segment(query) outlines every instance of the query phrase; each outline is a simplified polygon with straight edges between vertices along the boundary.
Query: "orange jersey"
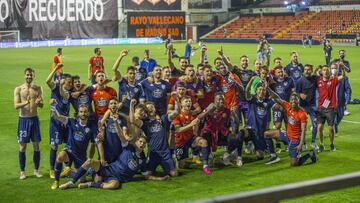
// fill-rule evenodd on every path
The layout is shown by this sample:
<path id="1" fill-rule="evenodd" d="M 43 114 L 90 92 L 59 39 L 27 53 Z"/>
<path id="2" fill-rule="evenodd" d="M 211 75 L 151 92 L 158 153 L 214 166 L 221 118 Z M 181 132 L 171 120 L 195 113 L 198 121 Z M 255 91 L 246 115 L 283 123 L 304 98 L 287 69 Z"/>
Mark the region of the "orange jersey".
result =
<path id="1" fill-rule="evenodd" d="M 193 130 L 191 127 L 190 129 L 184 132 L 178 133 L 175 134 L 175 139 L 176 147 L 180 147 L 184 146 L 187 142 L 193 138 L 194 134 Z M 190 114 L 191 113 L 187 114 L 183 112 L 182 112 L 173 120 L 173 124 L 175 127 L 180 126 L 182 127 L 187 125 L 193 121 L 196 117 Z"/>
<path id="2" fill-rule="evenodd" d="M 286 112 L 287 114 L 288 119 L 287 128 L 287 134 L 289 139 L 295 141 L 300 141 L 301 135 L 301 124 L 303 123 L 307 123 L 307 116 L 306 112 L 302 109 L 301 108 L 297 110 L 292 110 L 291 105 L 289 102 L 284 102 L 282 106 Z"/>
<path id="3" fill-rule="evenodd" d="M 237 92 L 239 91 L 237 85 L 237 84 L 241 84 L 241 80 L 240 79 L 237 75 L 230 73 L 229 74 L 227 77 L 220 75 L 216 75 L 217 78 L 220 83 L 220 86 L 222 90 L 224 97 L 224 104 L 226 108 L 230 109 L 233 107 L 237 107 L 238 105 L 238 101 Z"/>
<path id="4" fill-rule="evenodd" d="M 55 70 L 54 69 L 57 64 L 61 64 L 63 63 L 61 55 L 56 55 L 53 57 L 53 61 L 52 65 L 51 70 Z M 57 70 L 57 73 L 63 73 L 63 69 L 61 66 L 61 68 Z"/>
<path id="5" fill-rule="evenodd" d="M 92 74 L 92 76 L 94 76 L 96 71 L 100 70 L 103 71 L 104 71 L 104 60 L 102 56 L 92 56 L 89 60 L 89 64 L 91 64 L 92 70 L 91 68 Z"/>
<path id="6" fill-rule="evenodd" d="M 111 87 L 107 87 L 103 89 L 96 89 L 96 90 L 92 92 L 91 97 L 94 102 L 95 109 L 95 113 L 97 116 L 101 116 L 104 115 L 108 108 L 109 101 L 111 97 L 117 96 L 117 94 L 116 90 Z"/>

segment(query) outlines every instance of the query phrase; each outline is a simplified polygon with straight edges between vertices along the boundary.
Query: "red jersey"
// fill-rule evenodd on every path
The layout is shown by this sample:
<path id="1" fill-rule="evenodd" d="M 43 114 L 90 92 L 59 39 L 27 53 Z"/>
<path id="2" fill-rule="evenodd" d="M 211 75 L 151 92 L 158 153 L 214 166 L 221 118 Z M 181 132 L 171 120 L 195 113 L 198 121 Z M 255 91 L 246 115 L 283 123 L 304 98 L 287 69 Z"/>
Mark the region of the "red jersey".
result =
<path id="1" fill-rule="evenodd" d="M 194 134 L 193 130 L 191 127 L 190 129 L 184 132 L 175 134 L 175 139 L 176 147 L 180 147 L 184 146 L 187 142 L 193 138 Z M 182 127 L 187 125 L 193 121 L 196 117 L 190 114 L 191 113 L 187 114 L 183 112 L 182 112 L 173 120 L 173 124 L 176 128 L 176 126 L 180 126 Z"/>
<path id="2" fill-rule="evenodd" d="M 219 80 L 218 80 L 214 77 L 209 81 L 203 81 L 204 97 L 201 99 L 199 99 L 199 103 L 201 107 L 201 109 L 203 109 L 207 108 L 210 103 L 214 102 L 215 95 L 220 89 L 220 85 Z"/>
<path id="3" fill-rule="evenodd" d="M 102 56 L 92 56 L 89 60 L 89 65 L 90 63 L 92 67 L 91 71 L 92 69 L 92 76 L 94 76 L 96 71 L 100 70 L 103 71 L 104 71 L 104 60 Z"/>
<path id="4" fill-rule="evenodd" d="M 286 112 L 287 114 L 288 121 L 287 126 L 287 134 L 289 139 L 293 141 L 300 141 L 301 135 L 301 124 L 303 123 L 307 123 L 307 116 L 306 112 L 302 109 L 301 108 L 297 110 L 292 110 L 291 105 L 289 102 L 284 102 L 282 106 Z"/>
<path id="5" fill-rule="evenodd" d="M 223 108 L 225 109 L 218 110 L 216 109 L 213 113 L 213 114 L 206 117 L 204 126 L 201 131 L 202 134 L 206 132 L 210 132 L 212 141 L 211 143 L 212 151 L 216 151 L 218 144 L 225 145 L 228 143 L 218 143 L 218 136 L 220 132 L 223 136 L 228 136 L 229 132 L 230 133 L 229 129 L 230 123 L 230 114 L 231 114 L 229 109 Z"/>
<path id="6" fill-rule="evenodd" d="M 238 76 L 234 74 L 230 73 L 226 76 L 218 75 L 217 76 L 220 82 L 220 85 L 223 92 L 224 98 L 225 99 L 224 102 L 226 108 L 230 109 L 233 107 L 237 107 L 238 105 L 238 99 L 237 95 L 238 89 L 237 84 L 241 84 L 241 82 Z"/>
<path id="7" fill-rule="evenodd" d="M 329 80 L 325 81 L 324 82 L 323 77 L 319 77 L 317 80 L 317 86 L 319 94 L 318 105 L 319 108 L 336 108 L 337 106 L 337 92 L 336 88 L 339 83 L 338 77 L 331 77 Z"/>
<path id="8" fill-rule="evenodd" d="M 117 96 L 117 94 L 116 90 L 111 87 L 106 87 L 103 89 L 96 89 L 96 90 L 92 92 L 91 97 L 94 102 L 95 109 L 95 113 L 97 116 L 101 116 L 104 115 L 108 108 L 109 101 L 111 97 Z"/>

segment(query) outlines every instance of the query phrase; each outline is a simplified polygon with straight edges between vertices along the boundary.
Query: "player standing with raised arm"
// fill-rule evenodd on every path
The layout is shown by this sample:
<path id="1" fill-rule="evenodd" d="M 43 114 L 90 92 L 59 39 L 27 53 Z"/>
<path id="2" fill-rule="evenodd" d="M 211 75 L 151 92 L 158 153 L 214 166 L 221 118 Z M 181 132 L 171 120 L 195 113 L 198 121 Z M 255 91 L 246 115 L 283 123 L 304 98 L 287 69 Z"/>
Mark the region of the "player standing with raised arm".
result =
<path id="1" fill-rule="evenodd" d="M 25 76 L 25 83 L 15 88 L 14 93 L 14 105 L 15 109 L 19 109 L 20 111 L 19 115 L 18 130 L 19 155 L 20 171 L 20 178 L 21 180 L 26 178 L 25 166 L 26 162 L 26 148 L 28 142 L 32 141 L 34 150 L 33 159 L 35 167 L 34 174 L 37 177 L 42 177 L 39 171 L 40 161 L 40 152 L 39 143 L 41 140 L 40 124 L 37 109 L 38 107 L 42 108 L 43 104 L 42 87 L 37 85 L 33 84 L 33 80 L 35 76 L 35 71 L 31 68 L 26 68 L 24 72 Z"/>
<path id="2" fill-rule="evenodd" d="M 63 74 L 61 80 L 58 82 L 54 82 L 52 79 L 55 73 L 58 69 L 62 67 L 62 64 L 58 64 L 50 74 L 46 80 L 47 85 L 51 90 L 51 99 L 52 97 L 51 105 L 53 105 L 59 113 L 65 116 L 69 116 L 70 106 L 70 92 L 73 84 L 71 75 L 67 74 Z M 51 149 L 50 154 L 50 177 L 55 178 L 54 166 L 55 164 L 57 150 L 59 145 L 67 142 L 67 127 L 52 117 L 50 119 L 50 126 L 49 128 Z"/>
<path id="3" fill-rule="evenodd" d="M 119 86 L 118 93 L 118 97 L 119 101 L 122 101 L 122 98 L 125 98 L 123 102 L 122 108 L 119 109 L 122 113 L 127 114 L 129 114 L 130 104 L 131 99 L 136 99 L 137 103 L 138 102 L 140 97 L 142 94 L 142 89 L 141 85 L 136 82 L 136 73 L 137 69 L 133 66 L 129 66 L 127 69 L 126 77 L 123 77 L 118 69 L 123 58 L 128 55 L 128 50 L 122 50 L 113 67 L 114 74 L 113 81 L 117 81 Z"/>

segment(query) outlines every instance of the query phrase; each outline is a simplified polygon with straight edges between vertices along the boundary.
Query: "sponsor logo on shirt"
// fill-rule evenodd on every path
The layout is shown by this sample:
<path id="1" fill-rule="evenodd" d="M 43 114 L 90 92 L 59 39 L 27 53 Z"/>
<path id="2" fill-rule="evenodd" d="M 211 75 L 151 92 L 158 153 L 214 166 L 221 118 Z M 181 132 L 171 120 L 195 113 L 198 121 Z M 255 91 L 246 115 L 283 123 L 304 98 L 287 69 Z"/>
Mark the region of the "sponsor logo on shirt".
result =
<path id="1" fill-rule="evenodd" d="M 160 132 L 162 128 L 162 125 L 161 124 L 157 122 L 158 123 L 153 124 L 150 128 L 150 132 L 153 133 Z"/>
<path id="2" fill-rule="evenodd" d="M 275 89 L 276 93 L 278 94 L 282 94 L 286 91 L 285 90 L 283 86 L 277 86 Z"/>
<path id="3" fill-rule="evenodd" d="M 128 161 L 128 166 L 132 171 L 136 171 L 138 166 L 137 162 L 135 161 L 137 160 L 131 159 Z"/>
<path id="4" fill-rule="evenodd" d="M 289 116 L 288 119 L 288 123 L 292 124 L 290 125 L 295 125 L 295 119 L 291 116 Z"/>
<path id="5" fill-rule="evenodd" d="M 101 98 L 97 101 L 97 105 L 101 107 L 103 107 L 107 106 L 107 100 L 103 98 Z"/>
<path id="6" fill-rule="evenodd" d="M 74 134 L 74 139 L 77 141 L 83 141 L 84 140 L 84 136 L 82 132 L 80 131 L 76 131 Z"/>
<path id="7" fill-rule="evenodd" d="M 80 104 L 87 104 L 89 101 L 89 97 L 86 95 L 81 95 L 78 100 Z"/>
<path id="8" fill-rule="evenodd" d="M 162 98 L 163 92 L 161 89 L 155 89 L 152 93 L 153 97 L 156 98 Z"/>
<path id="9" fill-rule="evenodd" d="M 267 113 L 266 109 L 262 107 L 258 106 L 256 109 L 256 113 L 260 116 L 265 116 Z"/>

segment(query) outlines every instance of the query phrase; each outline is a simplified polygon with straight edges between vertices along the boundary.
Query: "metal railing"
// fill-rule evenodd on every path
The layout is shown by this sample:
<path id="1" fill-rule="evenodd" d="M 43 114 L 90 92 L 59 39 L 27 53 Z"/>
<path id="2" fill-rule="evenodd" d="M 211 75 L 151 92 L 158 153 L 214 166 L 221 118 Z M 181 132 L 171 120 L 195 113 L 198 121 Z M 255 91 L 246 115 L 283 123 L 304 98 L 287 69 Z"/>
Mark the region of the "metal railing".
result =
<path id="1" fill-rule="evenodd" d="M 352 187 L 360 185 L 360 172 L 355 172 L 342 175 L 339 175 L 326 178 L 312 180 L 289 184 L 267 188 L 248 192 L 237 193 L 235 194 L 222 196 L 196 201 L 193 203 L 212 203 L 216 202 L 227 203 L 233 203 L 238 202 L 245 203 L 249 202 L 253 203 L 274 202 L 278 202 L 282 200 L 300 197 L 308 195 L 313 195 L 318 193 L 331 191 L 341 189 Z"/>

